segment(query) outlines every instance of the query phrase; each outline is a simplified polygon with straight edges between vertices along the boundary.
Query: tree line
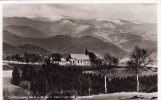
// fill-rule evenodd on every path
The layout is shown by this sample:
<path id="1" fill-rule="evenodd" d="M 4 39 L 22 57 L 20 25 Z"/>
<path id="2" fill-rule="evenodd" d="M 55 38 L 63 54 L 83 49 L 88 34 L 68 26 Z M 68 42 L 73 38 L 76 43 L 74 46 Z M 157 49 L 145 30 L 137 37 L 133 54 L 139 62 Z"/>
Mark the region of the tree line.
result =
<path id="1" fill-rule="evenodd" d="M 26 63 L 33 62 L 31 63 L 39 62 L 43 62 L 43 59 L 37 54 L 31 54 L 25 53 L 23 54 L 25 55 L 21 56 L 17 54 L 9 56 L 7 56 L 3 59 L 5 60 L 12 61 L 24 62 Z M 29 56 L 32 55 L 34 56 Z"/>
<path id="2" fill-rule="evenodd" d="M 14 74 L 12 78 L 12 83 L 16 85 L 18 85 L 25 89 L 27 89 L 31 91 L 32 95 L 37 96 L 44 96 L 48 95 L 55 96 L 69 96 L 73 95 L 77 96 L 96 94 L 104 93 L 104 78 L 105 77 L 100 74 L 96 75 L 97 74 L 84 74 L 81 69 L 77 68 L 69 67 L 71 66 L 65 67 L 53 64 L 49 64 L 45 65 L 44 63 L 41 70 L 36 70 L 36 68 L 34 67 L 28 66 L 24 66 L 22 70 L 22 74 L 16 74 L 14 73 L 19 73 L 18 69 L 15 67 L 13 72 Z M 110 80 L 107 78 L 106 82 L 108 83 L 107 88 L 107 93 L 122 92 L 132 92 L 136 91 L 136 80 L 137 80 L 136 76 L 129 76 L 125 77 L 115 77 Z M 151 75 L 147 76 L 143 76 L 139 77 L 140 83 L 140 91 L 143 92 L 157 92 L 157 75 Z"/>

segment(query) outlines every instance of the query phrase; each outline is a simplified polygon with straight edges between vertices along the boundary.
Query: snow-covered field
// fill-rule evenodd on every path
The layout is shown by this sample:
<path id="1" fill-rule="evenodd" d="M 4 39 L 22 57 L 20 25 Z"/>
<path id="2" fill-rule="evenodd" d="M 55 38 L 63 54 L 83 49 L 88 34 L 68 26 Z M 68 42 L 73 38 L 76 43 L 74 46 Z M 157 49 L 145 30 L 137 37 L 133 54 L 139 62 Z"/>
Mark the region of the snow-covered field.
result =
<path id="1" fill-rule="evenodd" d="M 11 61 L 3 60 L 3 65 L 14 64 L 24 64 L 37 65 L 42 65 L 42 63 L 35 62 L 35 63 L 30 62 L 28 63 L 15 61 Z"/>
<path id="2" fill-rule="evenodd" d="M 12 72 L 14 71 L 10 69 L 8 70 L 3 70 L 3 92 L 7 93 L 8 96 L 13 94 L 15 91 L 19 91 L 23 90 L 21 87 L 11 84 Z M 11 67 L 13 66 L 9 66 L 7 67 Z"/>
<path id="3" fill-rule="evenodd" d="M 11 77 L 12 75 L 12 70 L 8 70 L 10 71 L 3 71 L 3 77 Z"/>
<path id="4" fill-rule="evenodd" d="M 9 71 L 3 71 L 3 89 L 6 89 L 11 92 L 16 89 L 21 88 L 12 84 L 11 83 L 12 74 L 12 70 L 7 70 Z"/>
<path id="5" fill-rule="evenodd" d="M 157 99 L 158 95 L 157 97 L 157 92 L 153 93 L 145 93 L 131 92 L 122 92 L 120 93 L 103 94 L 97 95 L 88 96 L 84 96 L 78 97 L 72 100 L 157 100 L 158 98 Z"/>

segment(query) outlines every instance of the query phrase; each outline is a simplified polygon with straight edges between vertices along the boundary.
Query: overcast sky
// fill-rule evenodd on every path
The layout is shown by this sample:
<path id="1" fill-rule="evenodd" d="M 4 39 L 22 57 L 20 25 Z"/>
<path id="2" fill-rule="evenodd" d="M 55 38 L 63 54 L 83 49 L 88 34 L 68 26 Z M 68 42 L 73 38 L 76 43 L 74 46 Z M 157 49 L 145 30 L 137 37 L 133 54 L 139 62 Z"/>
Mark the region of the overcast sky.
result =
<path id="1" fill-rule="evenodd" d="M 157 5 L 155 4 L 7 4 L 3 5 L 3 15 L 9 17 L 16 16 L 21 17 L 38 15 L 36 16 L 51 16 L 56 18 L 54 19 L 57 19 L 59 15 L 66 16 L 74 18 L 80 18 L 91 19 L 95 18 L 102 19 L 109 19 L 107 20 L 114 19 L 119 19 L 132 20 L 146 22 L 150 22 L 155 23 L 157 20 Z"/>

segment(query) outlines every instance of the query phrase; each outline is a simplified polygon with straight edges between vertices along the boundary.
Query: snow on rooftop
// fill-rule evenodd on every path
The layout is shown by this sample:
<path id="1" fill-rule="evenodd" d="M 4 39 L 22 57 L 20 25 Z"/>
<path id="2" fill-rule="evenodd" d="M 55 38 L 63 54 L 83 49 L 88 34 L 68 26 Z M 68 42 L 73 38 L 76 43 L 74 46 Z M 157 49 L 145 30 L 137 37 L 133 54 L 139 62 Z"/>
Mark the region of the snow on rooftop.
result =
<path id="1" fill-rule="evenodd" d="M 89 56 L 88 56 L 84 54 L 70 54 L 71 56 L 71 58 L 79 59 L 83 60 L 87 60 L 88 59 L 89 60 L 90 59 Z"/>

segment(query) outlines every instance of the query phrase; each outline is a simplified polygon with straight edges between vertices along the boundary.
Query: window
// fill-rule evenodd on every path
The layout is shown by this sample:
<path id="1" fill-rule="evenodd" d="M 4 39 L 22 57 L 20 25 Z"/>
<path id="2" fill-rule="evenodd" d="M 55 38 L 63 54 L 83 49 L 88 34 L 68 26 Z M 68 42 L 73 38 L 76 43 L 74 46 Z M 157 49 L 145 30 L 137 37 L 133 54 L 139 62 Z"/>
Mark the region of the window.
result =
<path id="1" fill-rule="evenodd" d="M 79 64 L 79 59 L 78 62 Z"/>
<path id="2" fill-rule="evenodd" d="M 81 62 L 82 64 L 82 59 Z"/>

